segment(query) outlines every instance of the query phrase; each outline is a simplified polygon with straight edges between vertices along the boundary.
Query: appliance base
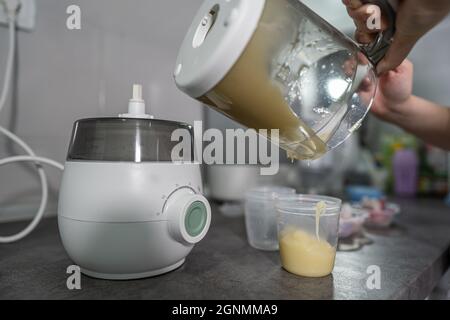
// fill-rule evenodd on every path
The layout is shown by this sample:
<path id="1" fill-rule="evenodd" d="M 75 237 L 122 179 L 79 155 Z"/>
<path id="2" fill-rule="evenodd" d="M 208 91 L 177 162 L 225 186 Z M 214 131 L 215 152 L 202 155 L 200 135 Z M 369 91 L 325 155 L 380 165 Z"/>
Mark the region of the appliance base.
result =
<path id="1" fill-rule="evenodd" d="M 167 273 L 176 269 L 185 263 L 185 259 L 183 259 L 178 262 L 170 266 L 159 269 L 146 272 L 130 274 L 112 274 L 100 273 L 81 268 L 81 272 L 86 275 L 90 277 L 102 279 L 113 280 L 124 280 L 139 279 L 151 277 Z"/>

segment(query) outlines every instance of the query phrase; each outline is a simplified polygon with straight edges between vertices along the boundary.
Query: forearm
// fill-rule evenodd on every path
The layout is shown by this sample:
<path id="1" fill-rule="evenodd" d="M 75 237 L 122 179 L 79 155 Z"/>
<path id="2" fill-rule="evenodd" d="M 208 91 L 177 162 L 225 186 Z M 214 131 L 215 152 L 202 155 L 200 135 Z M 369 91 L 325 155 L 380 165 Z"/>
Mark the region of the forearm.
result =
<path id="1" fill-rule="evenodd" d="M 447 150 L 450 150 L 450 109 L 418 97 L 412 96 L 405 104 L 404 108 L 402 108 L 405 112 L 398 113 L 393 116 L 392 122 L 422 139 L 428 143 Z"/>

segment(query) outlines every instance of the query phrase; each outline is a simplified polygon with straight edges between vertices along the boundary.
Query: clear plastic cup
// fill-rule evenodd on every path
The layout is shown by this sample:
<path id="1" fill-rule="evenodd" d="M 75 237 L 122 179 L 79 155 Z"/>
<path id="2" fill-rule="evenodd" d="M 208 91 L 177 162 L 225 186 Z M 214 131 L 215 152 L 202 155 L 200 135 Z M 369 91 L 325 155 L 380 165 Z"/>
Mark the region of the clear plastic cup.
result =
<path id="1" fill-rule="evenodd" d="M 274 204 L 275 196 L 290 195 L 295 194 L 295 190 L 290 188 L 273 186 L 269 186 L 252 189 L 246 193 L 245 208 L 245 214 L 246 228 L 248 240 L 251 246 L 257 249 L 271 251 L 278 250 L 278 244 L 277 225 L 276 212 Z"/>
<path id="2" fill-rule="evenodd" d="M 276 200 L 275 205 L 277 212 L 279 245 L 281 262 L 284 269 L 294 274 L 307 277 L 321 277 L 329 275 L 333 270 L 337 246 L 339 226 L 339 220 L 341 205 L 341 200 L 336 198 L 312 195 L 290 195 L 286 196 L 279 196 Z M 319 203 L 325 204 L 318 219 L 316 214 Z"/>

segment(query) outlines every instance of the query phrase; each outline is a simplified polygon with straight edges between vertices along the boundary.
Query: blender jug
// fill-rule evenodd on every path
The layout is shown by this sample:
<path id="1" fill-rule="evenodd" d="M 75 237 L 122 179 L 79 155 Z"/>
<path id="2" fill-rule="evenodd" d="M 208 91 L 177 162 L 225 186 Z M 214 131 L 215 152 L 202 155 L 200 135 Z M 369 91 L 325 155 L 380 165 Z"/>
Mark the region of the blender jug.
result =
<path id="1" fill-rule="evenodd" d="M 362 2 L 378 4 L 389 20 L 390 29 L 380 33 L 374 43 L 366 46 L 359 45 L 336 29 L 298 0 L 206 0 L 199 10 L 181 46 L 174 75 L 177 86 L 190 96 L 210 106 L 241 124 L 254 129 L 279 130 L 279 140 L 274 142 L 287 151 L 289 157 L 299 159 L 315 159 L 339 145 L 358 129 L 371 106 L 376 92 L 377 80 L 374 67 L 382 59 L 388 48 L 395 29 L 395 11 L 387 0 L 367 0 Z"/>

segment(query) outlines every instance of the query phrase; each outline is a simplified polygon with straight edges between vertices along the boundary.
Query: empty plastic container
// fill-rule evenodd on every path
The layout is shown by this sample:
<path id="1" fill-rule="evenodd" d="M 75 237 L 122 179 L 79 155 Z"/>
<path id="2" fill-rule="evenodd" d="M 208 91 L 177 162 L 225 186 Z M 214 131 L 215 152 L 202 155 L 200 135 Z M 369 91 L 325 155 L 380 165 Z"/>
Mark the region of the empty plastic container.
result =
<path id="1" fill-rule="evenodd" d="M 272 251 L 278 250 L 277 222 L 276 215 L 276 211 L 274 205 L 274 200 L 277 195 L 292 195 L 296 193 L 294 189 L 283 187 L 269 186 L 267 187 L 261 187 L 253 189 L 247 192 L 245 204 L 245 217 L 247 234 L 248 240 L 251 246 L 257 249 Z"/>

